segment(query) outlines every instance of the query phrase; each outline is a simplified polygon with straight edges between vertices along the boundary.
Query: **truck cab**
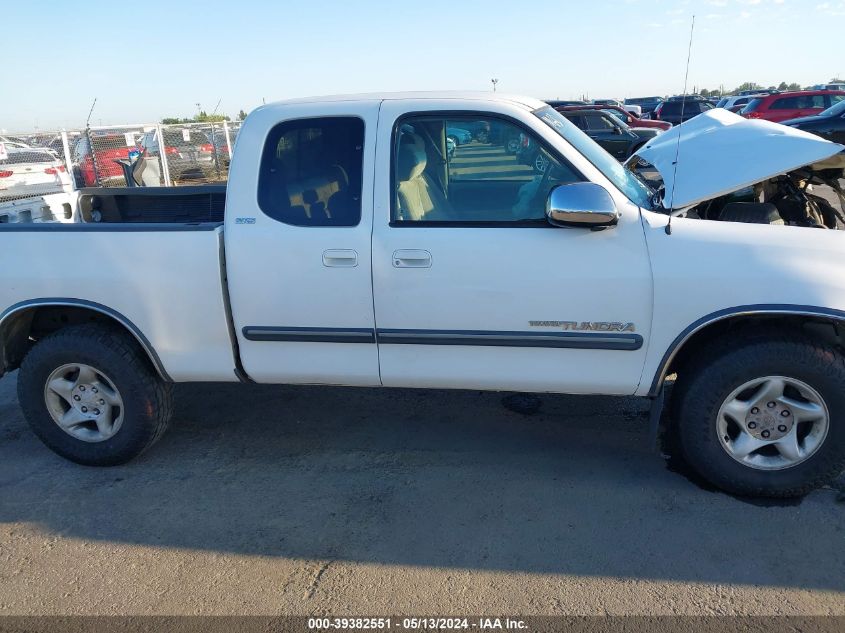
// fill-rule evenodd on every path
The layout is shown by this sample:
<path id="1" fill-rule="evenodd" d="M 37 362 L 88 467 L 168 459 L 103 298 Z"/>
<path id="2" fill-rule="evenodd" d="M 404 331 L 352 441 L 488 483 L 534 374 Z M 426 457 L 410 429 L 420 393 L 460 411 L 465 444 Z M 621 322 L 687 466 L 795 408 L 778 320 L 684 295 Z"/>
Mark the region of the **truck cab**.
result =
<path id="1" fill-rule="evenodd" d="M 797 496 L 833 478 L 845 464 L 845 336 L 845 251 L 838 212 L 808 186 L 826 184 L 841 193 L 845 148 L 799 130 L 715 110 L 651 139 L 624 166 L 552 107 L 535 99 L 503 95 L 405 93 L 294 100 L 260 107 L 243 123 L 227 186 L 80 190 L 75 223 L 0 225 L 0 373 L 18 369 L 19 401 L 32 428 L 53 451 L 81 464 L 106 465 L 127 462 L 154 444 L 172 418 L 173 382 L 210 381 L 495 390 L 651 397 L 653 431 L 661 425 L 667 378 L 675 378 L 667 434 L 677 437 L 684 459 L 711 483 L 738 494 Z M 526 164 L 514 154 L 513 139 L 524 139 L 542 161 Z M 636 172 L 641 163 L 652 165 L 661 177 L 657 185 Z M 452 137 L 457 129 L 467 131 L 459 144 Z"/>

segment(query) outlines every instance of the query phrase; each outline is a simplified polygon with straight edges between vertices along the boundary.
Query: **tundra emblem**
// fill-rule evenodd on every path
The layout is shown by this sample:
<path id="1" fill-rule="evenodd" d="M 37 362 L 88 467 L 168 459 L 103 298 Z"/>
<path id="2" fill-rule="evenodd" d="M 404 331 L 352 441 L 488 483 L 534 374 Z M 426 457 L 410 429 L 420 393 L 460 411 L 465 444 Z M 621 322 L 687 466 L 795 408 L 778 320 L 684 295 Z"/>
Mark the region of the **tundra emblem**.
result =
<path id="1" fill-rule="evenodd" d="M 559 328 L 566 331 L 590 331 L 613 332 L 635 332 L 635 324 L 630 322 L 586 322 L 564 321 L 529 321 L 530 327 L 550 327 Z"/>

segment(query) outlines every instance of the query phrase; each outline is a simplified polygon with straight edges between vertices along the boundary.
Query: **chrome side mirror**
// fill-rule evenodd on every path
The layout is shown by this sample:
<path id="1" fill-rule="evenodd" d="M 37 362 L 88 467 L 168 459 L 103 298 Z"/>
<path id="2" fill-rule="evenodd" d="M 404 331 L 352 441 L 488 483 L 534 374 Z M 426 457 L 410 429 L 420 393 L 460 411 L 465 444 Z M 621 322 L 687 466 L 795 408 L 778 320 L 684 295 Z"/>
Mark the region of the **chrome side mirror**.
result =
<path id="1" fill-rule="evenodd" d="M 555 186 L 549 193 L 546 206 L 546 216 L 549 223 L 556 226 L 571 227 L 604 227 L 616 225 L 620 215 L 612 198 L 605 188 L 590 181 Z"/>

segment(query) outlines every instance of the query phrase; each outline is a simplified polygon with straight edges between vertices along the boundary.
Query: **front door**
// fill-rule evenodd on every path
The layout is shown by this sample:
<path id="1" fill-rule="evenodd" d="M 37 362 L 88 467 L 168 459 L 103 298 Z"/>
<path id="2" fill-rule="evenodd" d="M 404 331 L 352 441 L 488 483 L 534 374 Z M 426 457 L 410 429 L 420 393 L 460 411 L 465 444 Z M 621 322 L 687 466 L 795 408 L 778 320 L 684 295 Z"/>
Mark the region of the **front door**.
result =
<path id="1" fill-rule="evenodd" d="M 618 226 L 601 231 L 554 228 L 544 218 L 545 201 L 550 187 L 584 179 L 577 170 L 522 124 L 490 113 L 423 112 L 399 119 L 401 108 L 386 101 L 380 114 L 379 155 L 391 155 L 393 176 L 377 173 L 373 249 L 374 296 L 382 382 L 389 386 L 500 389 L 571 392 L 634 393 L 641 372 L 651 317 L 651 274 L 637 207 L 626 207 Z M 510 151 L 506 140 L 525 133 L 548 160 L 542 172 Z M 451 151 L 446 148 L 445 128 L 490 130 Z"/>
<path id="2" fill-rule="evenodd" d="M 588 135 L 618 160 L 624 160 L 629 155 L 635 136 L 612 121 L 609 115 L 598 112 L 589 112 L 584 115 Z"/>
<path id="3" fill-rule="evenodd" d="M 247 158 L 233 167 L 243 169 L 232 176 L 251 185 L 232 192 L 227 201 L 225 238 L 228 276 L 233 316 L 242 362 L 248 376 L 259 382 L 316 383 L 367 385 L 379 385 L 378 356 L 375 342 L 370 260 L 373 169 L 378 102 L 341 102 L 316 104 L 285 105 L 285 119 L 270 127 L 257 170 L 257 182 L 253 182 Z M 273 109 L 252 116 L 271 116 Z"/>

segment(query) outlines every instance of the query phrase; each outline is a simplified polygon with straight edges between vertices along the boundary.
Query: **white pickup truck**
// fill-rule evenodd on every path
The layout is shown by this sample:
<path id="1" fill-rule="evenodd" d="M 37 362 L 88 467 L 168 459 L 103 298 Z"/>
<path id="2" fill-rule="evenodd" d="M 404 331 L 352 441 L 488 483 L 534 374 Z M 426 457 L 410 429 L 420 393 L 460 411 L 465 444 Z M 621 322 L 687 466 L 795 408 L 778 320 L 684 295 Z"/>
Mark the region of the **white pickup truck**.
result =
<path id="1" fill-rule="evenodd" d="M 840 210 L 812 190 L 825 182 L 841 195 L 843 147 L 790 128 L 715 111 L 655 138 L 624 167 L 548 105 L 534 99 L 486 94 L 406 94 L 308 99 L 263 106 L 248 116 L 239 137 L 227 187 L 82 190 L 74 223 L 0 225 L 0 373 L 18 368 L 18 399 L 35 433 L 58 454 L 85 465 L 125 463 L 153 444 L 171 420 L 173 381 L 222 381 L 631 395 L 653 398 L 653 425 L 660 419 L 666 377 L 676 374 L 669 425 L 690 465 L 715 484 L 734 493 L 783 496 L 802 494 L 836 476 L 845 462 L 845 238 Z M 525 160 L 524 151 L 541 152 L 547 161 Z"/>

